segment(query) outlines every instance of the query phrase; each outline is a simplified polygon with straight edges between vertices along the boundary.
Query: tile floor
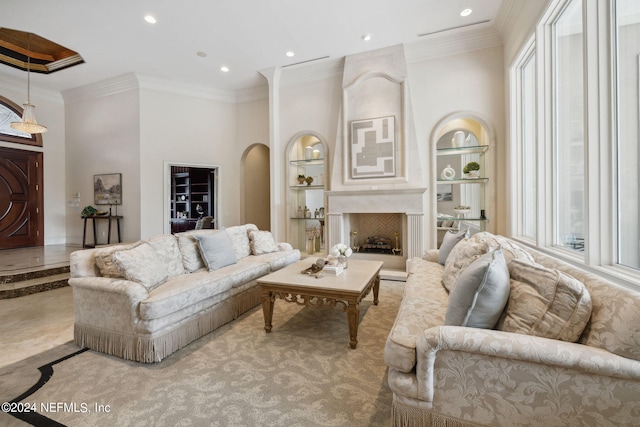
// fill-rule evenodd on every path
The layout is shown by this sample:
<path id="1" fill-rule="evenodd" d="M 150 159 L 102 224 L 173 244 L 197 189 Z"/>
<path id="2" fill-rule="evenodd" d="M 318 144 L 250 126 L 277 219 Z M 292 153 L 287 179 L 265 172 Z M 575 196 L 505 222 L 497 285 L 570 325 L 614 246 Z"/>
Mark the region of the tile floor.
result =
<path id="1" fill-rule="evenodd" d="M 73 339 L 74 311 L 71 287 L 57 289 L 16 298 L 0 300 L 0 349 L 0 368 L 69 341 Z M 70 253 L 81 248 L 79 246 L 52 245 L 43 247 L 0 250 L 0 275 L 16 274 L 38 269 L 68 265 Z"/>

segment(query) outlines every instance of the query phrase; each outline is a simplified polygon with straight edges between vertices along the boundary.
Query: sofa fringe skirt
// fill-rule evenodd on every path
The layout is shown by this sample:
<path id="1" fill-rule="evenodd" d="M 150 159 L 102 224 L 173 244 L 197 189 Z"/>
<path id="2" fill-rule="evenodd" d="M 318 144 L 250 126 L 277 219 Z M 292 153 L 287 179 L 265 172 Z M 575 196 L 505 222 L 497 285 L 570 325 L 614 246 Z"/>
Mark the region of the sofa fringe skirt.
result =
<path id="1" fill-rule="evenodd" d="M 176 327 L 160 335 L 150 336 L 131 335 L 107 330 L 77 323 L 74 326 L 74 342 L 81 347 L 112 355 L 128 360 L 146 363 L 160 362 L 164 358 L 195 340 L 234 320 L 242 314 L 260 304 L 262 300 L 259 287 L 254 287 L 236 295 Z"/>

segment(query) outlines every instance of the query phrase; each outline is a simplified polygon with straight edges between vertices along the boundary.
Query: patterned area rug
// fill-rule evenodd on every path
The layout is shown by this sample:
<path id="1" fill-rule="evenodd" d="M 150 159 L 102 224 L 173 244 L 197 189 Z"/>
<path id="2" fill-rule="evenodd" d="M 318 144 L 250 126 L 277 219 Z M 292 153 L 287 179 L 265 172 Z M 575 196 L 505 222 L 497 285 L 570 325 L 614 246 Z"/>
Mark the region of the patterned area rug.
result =
<path id="1" fill-rule="evenodd" d="M 362 302 L 357 349 L 350 349 L 346 314 L 340 308 L 304 307 L 276 299 L 272 333 L 265 334 L 262 307 L 257 307 L 233 322 L 196 341 L 157 364 L 138 364 L 92 351 L 81 351 L 72 342 L 0 370 L 0 400 L 6 402 L 19 398 L 25 409 L 35 409 L 36 413 L 24 414 L 23 421 L 5 413 L 0 413 L 0 426 L 42 425 L 47 426 L 369 426 L 386 426 L 390 424 L 392 395 L 388 386 L 383 354 L 385 340 L 394 322 L 402 295 L 404 282 L 381 281 L 379 305 L 374 306 L 371 294 Z"/>

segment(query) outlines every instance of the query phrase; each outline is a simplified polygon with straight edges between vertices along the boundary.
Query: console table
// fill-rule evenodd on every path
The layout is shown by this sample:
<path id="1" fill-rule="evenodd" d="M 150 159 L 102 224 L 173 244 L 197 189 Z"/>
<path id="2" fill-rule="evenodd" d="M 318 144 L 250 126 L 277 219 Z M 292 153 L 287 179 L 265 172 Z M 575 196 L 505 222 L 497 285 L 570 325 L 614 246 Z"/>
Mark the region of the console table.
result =
<path id="1" fill-rule="evenodd" d="M 97 215 L 93 216 L 83 216 L 84 221 L 83 236 L 83 248 L 91 248 L 97 246 L 98 243 L 97 238 L 96 220 L 108 220 L 108 225 L 107 244 L 111 244 L 111 237 L 112 221 L 115 220 L 116 224 L 117 231 L 118 243 L 121 243 L 120 220 L 124 217 L 117 215 L 105 215 L 103 216 Z M 92 220 L 93 232 L 93 245 L 86 245 L 86 238 L 87 220 Z"/>

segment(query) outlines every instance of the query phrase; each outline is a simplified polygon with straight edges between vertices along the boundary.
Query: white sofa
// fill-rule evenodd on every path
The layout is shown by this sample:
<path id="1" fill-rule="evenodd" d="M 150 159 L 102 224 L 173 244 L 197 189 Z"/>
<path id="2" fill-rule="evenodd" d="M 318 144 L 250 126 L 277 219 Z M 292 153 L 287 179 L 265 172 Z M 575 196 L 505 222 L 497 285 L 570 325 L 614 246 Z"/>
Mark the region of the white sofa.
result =
<path id="1" fill-rule="evenodd" d="M 256 285 L 256 279 L 300 259 L 300 252 L 285 243 L 276 244 L 268 231 L 259 231 L 255 225 L 249 224 L 218 230 L 200 230 L 154 237 L 130 244 L 121 244 L 72 252 L 69 283 L 73 288 L 75 313 L 74 340 L 77 345 L 123 358 L 141 362 L 158 362 L 172 353 L 261 303 L 260 289 Z"/>
<path id="2" fill-rule="evenodd" d="M 393 426 L 621 426 L 640 425 L 640 293 L 618 286 L 540 252 L 517 245 L 514 241 L 487 233 L 480 233 L 456 243 L 442 266 L 438 261 L 438 251 L 431 251 L 422 258 L 412 259 L 401 306 L 385 347 L 385 360 L 388 367 L 388 380 L 393 393 Z M 499 246 L 508 270 L 508 300 L 494 329 L 454 325 L 450 317 L 455 310 L 449 307 L 450 299 L 460 296 L 458 286 L 463 274 L 485 253 Z M 523 296 L 522 289 L 532 289 L 521 276 L 514 275 L 520 269 L 536 271 L 532 282 L 543 294 Z M 525 329 L 513 333 L 515 319 L 522 313 L 524 317 Z M 456 285 L 448 292 L 445 286 Z M 552 292 L 544 298 L 545 289 Z M 549 286 L 548 277 L 554 278 Z"/>

